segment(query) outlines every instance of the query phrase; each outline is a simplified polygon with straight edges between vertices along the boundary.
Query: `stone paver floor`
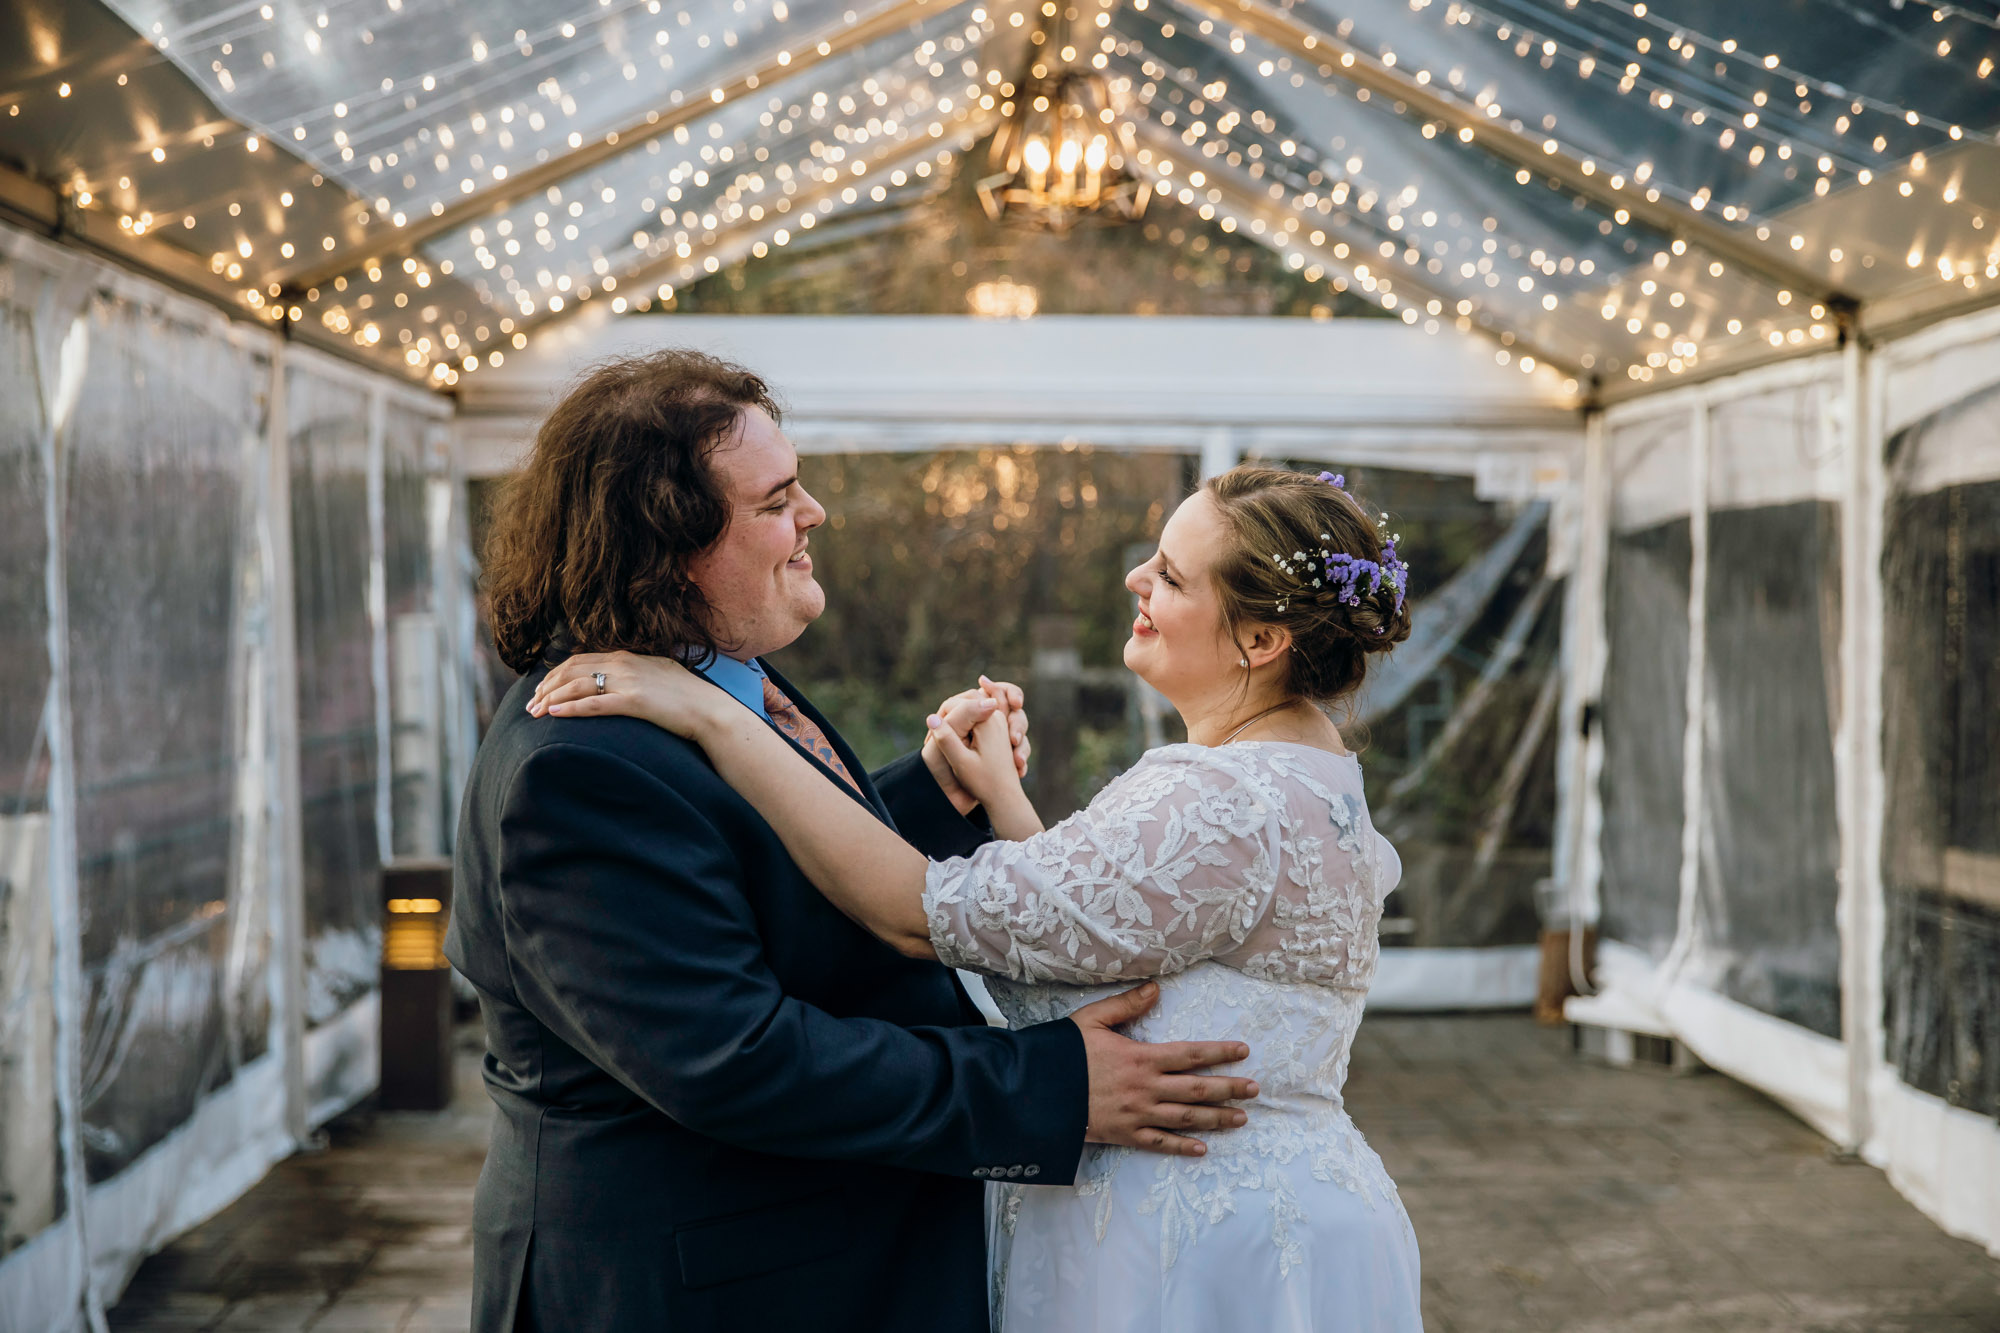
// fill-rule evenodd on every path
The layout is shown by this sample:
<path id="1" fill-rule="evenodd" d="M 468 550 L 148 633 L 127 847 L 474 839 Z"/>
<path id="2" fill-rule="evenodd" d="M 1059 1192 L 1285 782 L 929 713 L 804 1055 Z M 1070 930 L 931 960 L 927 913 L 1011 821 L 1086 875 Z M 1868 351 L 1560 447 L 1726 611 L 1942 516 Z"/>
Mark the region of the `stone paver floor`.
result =
<path id="1" fill-rule="evenodd" d="M 1571 1055 L 1567 1030 L 1539 1029 L 1524 1017 L 1371 1017 L 1363 1021 L 1347 1096 L 1352 1114 L 1397 1179 L 1423 1252 L 1426 1326 L 1430 1333 L 1902 1333 L 1995 1333 L 2000 1330 L 2000 1262 L 1935 1228 L 1867 1165 L 1836 1160 L 1827 1141 L 1766 1098 L 1718 1074 L 1614 1069 Z"/>
<path id="2" fill-rule="evenodd" d="M 1566 1032 L 1539 1029 L 1523 1016 L 1375 1016 L 1364 1023 L 1354 1057 L 1349 1106 L 1399 1182 L 1423 1250 L 1426 1329 L 1443 1333 L 2000 1333 L 2000 1261 L 1945 1235 L 1896 1195 L 1877 1170 L 1834 1160 L 1825 1141 L 1766 1099 L 1718 1075 L 1614 1070 L 1571 1056 Z M 484 1149 L 487 1113 L 471 1045 L 460 1053 L 458 1102 L 443 1115 L 353 1115 L 330 1126 L 328 1149 L 283 1162 L 241 1201 L 145 1263 L 109 1322 L 124 1333 L 170 1330 L 463 1330 L 467 1324 L 470 1198 Z"/>

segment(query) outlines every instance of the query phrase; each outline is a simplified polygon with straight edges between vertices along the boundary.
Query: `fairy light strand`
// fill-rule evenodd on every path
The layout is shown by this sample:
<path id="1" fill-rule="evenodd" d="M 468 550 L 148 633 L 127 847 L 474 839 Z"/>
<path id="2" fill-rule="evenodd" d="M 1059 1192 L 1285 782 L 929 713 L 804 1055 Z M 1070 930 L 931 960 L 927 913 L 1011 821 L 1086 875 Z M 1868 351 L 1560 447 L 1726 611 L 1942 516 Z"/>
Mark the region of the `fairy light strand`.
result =
<path id="1" fill-rule="evenodd" d="M 1691 41 L 1728 61 L 1744 64 L 1813 90 L 1840 103 L 1857 104 L 1911 126 L 1920 124 L 1939 131 L 1955 141 L 1964 137 L 1963 126 L 1915 109 L 1879 99 L 1817 77 L 1788 64 L 1774 53 L 1759 57 L 1748 52 L 1734 39 L 1720 39 L 1652 13 L 1648 5 L 1638 0 L 1590 0 L 1595 4 L 1614 10 L 1658 30 L 1677 34 L 1683 43 Z"/>

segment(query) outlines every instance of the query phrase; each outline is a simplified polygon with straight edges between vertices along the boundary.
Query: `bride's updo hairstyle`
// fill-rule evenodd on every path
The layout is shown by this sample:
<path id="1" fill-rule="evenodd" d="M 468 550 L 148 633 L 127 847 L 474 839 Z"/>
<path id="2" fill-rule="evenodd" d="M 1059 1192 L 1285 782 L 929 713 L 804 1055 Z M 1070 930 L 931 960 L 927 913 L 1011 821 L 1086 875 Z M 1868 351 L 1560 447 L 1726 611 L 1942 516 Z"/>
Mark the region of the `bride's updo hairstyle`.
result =
<path id="1" fill-rule="evenodd" d="M 1285 628 L 1292 635 L 1288 692 L 1322 704 L 1342 700 L 1362 685 L 1369 655 L 1388 652 L 1411 633 L 1406 568 L 1397 558 L 1392 534 L 1330 474 L 1312 475 L 1245 464 L 1208 480 L 1203 487 L 1222 516 L 1229 537 L 1211 566 L 1226 631 L 1238 642 L 1239 626 L 1255 623 Z"/>

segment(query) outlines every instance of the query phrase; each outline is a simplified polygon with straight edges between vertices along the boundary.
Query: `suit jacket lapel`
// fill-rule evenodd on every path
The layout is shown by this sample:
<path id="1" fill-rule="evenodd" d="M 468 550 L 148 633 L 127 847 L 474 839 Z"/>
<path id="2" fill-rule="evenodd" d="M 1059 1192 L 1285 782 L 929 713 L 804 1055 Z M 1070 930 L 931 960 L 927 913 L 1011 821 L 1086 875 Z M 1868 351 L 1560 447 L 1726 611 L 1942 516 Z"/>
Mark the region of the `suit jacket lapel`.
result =
<path id="1" fill-rule="evenodd" d="M 797 748 L 822 769 L 837 784 L 869 808 L 893 830 L 894 821 L 866 769 L 838 731 L 797 688 L 761 657 L 759 661 L 770 678 L 801 712 L 818 726 L 838 755 L 859 788 L 859 792 L 843 783 L 818 758 L 794 743 Z"/>
<path id="2" fill-rule="evenodd" d="M 818 756 L 799 744 L 767 720 L 772 729 L 825 774 L 830 782 L 848 796 L 862 804 L 893 830 L 896 825 L 867 771 L 841 736 L 796 688 L 762 658 L 757 658 L 759 663 L 770 678 L 804 715 L 818 726 L 854 779 L 854 787 L 843 781 Z"/>

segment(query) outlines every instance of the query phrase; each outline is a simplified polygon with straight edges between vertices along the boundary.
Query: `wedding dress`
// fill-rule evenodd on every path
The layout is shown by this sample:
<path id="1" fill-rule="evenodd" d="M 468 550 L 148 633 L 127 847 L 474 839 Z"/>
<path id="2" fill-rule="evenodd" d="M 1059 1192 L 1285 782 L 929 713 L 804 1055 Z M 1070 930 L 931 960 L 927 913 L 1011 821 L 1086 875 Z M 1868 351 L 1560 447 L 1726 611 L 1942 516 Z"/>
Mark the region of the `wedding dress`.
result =
<path id="1" fill-rule="evenodd" d="M 1418 1248 L 1394 1184 L 1342 1106 L 1350 1050 L 1377 958 L 1381 902 L 1400 876 L 1400 859 L 1369 821 L 1356 759 L 1281 741 L 1220 746 L 1173 745 L 1151 751 L 1080 812 L 1025 842 L 997 842 L 928 870 L 925 903 L 932 940 L 943 962 L 985 974 L 996 1005 L 1015 1027 L 1049 1020 L 1150 977 L 1160 979 L 1160 1001 L 1128 1030 L 1140 1041 L 1235 1039 L 1250 1045 L 1249 1059 L 1226 1070 L 1260 1083 L 1243 1129 L 1200 1134 L 1209 1151 L 1197 1159 L 1088 1144 L 1074 1185 L 1040 1186 L 1014 1176 L 995 1187 L 990 1235 L 994 1329 L 1009 1333 L 1420 1333 Z"/>

